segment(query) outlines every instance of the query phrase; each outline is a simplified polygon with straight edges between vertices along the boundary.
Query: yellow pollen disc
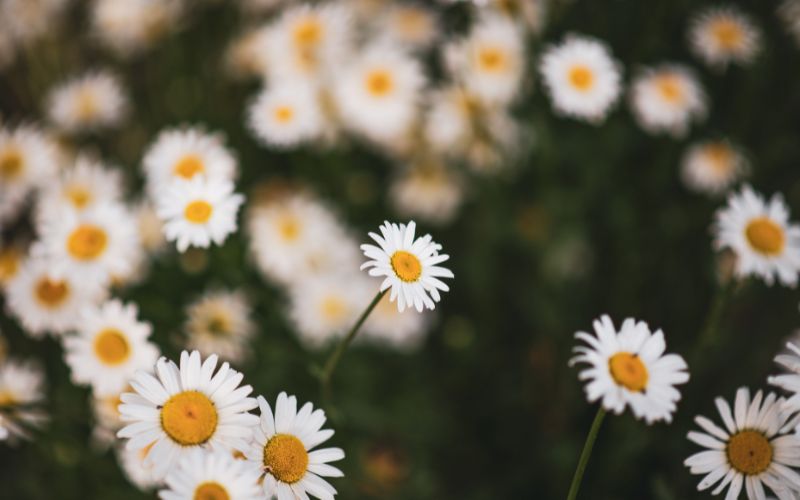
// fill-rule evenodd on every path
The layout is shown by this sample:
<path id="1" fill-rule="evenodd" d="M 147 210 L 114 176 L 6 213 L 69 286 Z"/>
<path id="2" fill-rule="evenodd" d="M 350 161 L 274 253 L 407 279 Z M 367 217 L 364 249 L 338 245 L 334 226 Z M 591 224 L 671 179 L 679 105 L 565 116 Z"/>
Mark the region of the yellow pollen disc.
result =
<path id="1" fill-rule="evenodd" d="M 205 201 L 201 200 L 196 200 L 189 203 L 186 207 L 184 213 L 186 220 L 196 224 L 202 224 L 207 222 L 211 217 L 213 210 L 212 205 Z"/>
<path id="2" fill-rule="evenodd" d="M 419 11 L 413 8 L 407 8 L 398 13 L 396 20 L 396 24 L 401 32 L 413 36 L 421 33 L 425 29 L 427 17 Z"/>
<path id="3" fill-rule="evenodd" d="M 72 186 L 67 190 L 66 195 L 69 200 L 76 208 L 81 209 L 83 208 L 91 201 L 92 197 L 91 192 L 87 189 L 81 186 Z"/>
<path id="4" fill-rule="evenodd" d="M 770 219 L 765 217 L 760 217 L 752 220 L 747 224 L 745 231 L 746 238 L 752 247 L 759 253 L 769 256 L 777 255 L 781 253 L 785 244 L 785 237 L 784 230 L 777 224 Z"/>
<path id="5" fill-rule="evenodd" d="M 213 336 L 225 336 L 232 332 L 231 322 L 227 315 L 221 312 L 215 314 L 208 318 L 207 329 Z"/>
<path id="6" fill-rule="evenodd" d="M 317 45 L 322 39 L 324 28 L 318 19 L 314 17 L 308 17 L 298 22 L 293 31 L 293 38 L 296 44 L 300 46 L 306 46 Z"/>
<path id="7" fill-rule="evenodd" d="M 339 297 L 329 296 L 324 299 L 321 305 L 321 310 L 324 317 L 331 320 L 336 320 L 342 318 L 346 313 L 347 309 L 345 304 Z"/>
<path id="8" fill-rule="evenodd" d="M 212 401 L 204 394 L 198 391 L 186 391 L 173 395 L 161 408 L 161 425 L 165 432 L 173 441 L 185 446 L 197 445 L 207 442 L 213 435 L 217 427 L 218 417 L 217 411 Z"/>
<path id="9" fill-rule="evenodd" d="M 609 367 L 612 377 L 617 384 L 621 385 L 634 392 L 641 392 L 646 388 L 648 380 L 648 371 L 641 359 L 636 355 L 625 352 L 619 352 L 611 357 L 609 361 Z"/>
<path id="10" fill-rule="evenodd" d="M 185 179 L 190 179 L 195 175 L 199 173 L 203 173 L 205 169 L 203 161 L 196 155 L 191 154 L 183 157 L 174 167 L 174 174 Z"/>
<path id="11" fill-rule="evenodd" d="M 6 283 L 17 274 L 19 267 L 21 256 L 19 251 L 14 248 L 0 249 L 0 283 Z"/>
<path id="12" fill-rule="evenodd" d="M 726 49 L 734 49 L 740 46 L 743 38 L 743 34 L 741 26 L 731 19 L 721 19 L 713 23 L 714 24 L 710 28 L 719 45 Z"/>
<path id="13" fill-rule="evenodd" d="M 274 109 L 274 116 L 276 121 L 280 123 L 285 124 L 289 122 L 293 119 L 294 115 L 294 109 L 288 106 L 279 106 Z"/>
<path id="14" fill-rule="evenodd" d="M 76 102 L 76 113 L 79 119 L 84 120 L 91 120 L 97 113 L 97 104 L 93 94 L 89 89 L 84 89 L 78 94 Z"/>
<path id="15" fill-rule="evenodd" d="M 728 146 L 722 143 L 706 145 L 705 152 L 715 172 L 722 175 L 729 173 L 733 164 L 732 159 L 733 154 Z"/>
<path id="16" fill-rule="evenodd" d="M 576 65 L 569 70 L 569 81 L 575 88 L 581 91 L 587 91 L 592 88 L 594 81 L 594 74 L 588 67 L 581 65 Z"/>
<path id="17" fill-rule="evenodd" d="M 216 482 L 203 482 L 195 490 L 193 500 L 229 500 L 230 497 L 227 491 L 223 486 Z"/>
<path id="18" fill-rule="evenodd" d="M 414 282 L 418 280 L 422 273 L 422 265 L 418 258 L 410 252 L 400 250 L 397 251 L 391 256 L 390 261 L 391 266 L 396 275 L 404 282 Z"/>
<path id="19" fill-rule="evenodd" d="M 683 91 L 681 82 L 679 78 L 673 75 L 664 75 L 657 78 L 656 85 L 658 90 L 666 101 L 675 104 L 683 100 Z"/>
<path id="20" fill-rule="evenodd" d="M 286 216 L 282 218 L 279 224 L 279 232 L 281 237 L 285 240 L 289 242 L 294 241 L 299 237 L 300 231 L 300 226 L 298 222 L 294 217 L 290 216 Z"/>
<path id="21" fill-rule="evenodd" d="M 756 475 L 765 471 L 772 462 L 773 454 L 773 449 L 771 444 L 764 434 L 758 431 L 750 430 L 743 430 L 731 436 L 727 444 L 726 453 L 729 462 L 732 467 L 741 473 L 747 475 Z"/>
<path id="22" fill-rule="evenodd" d="M 484 47 L 479 50 L 477 56 L 478 63 L 481 69 L 488 72 L 499 72 L 505 70 L 508 63 L 506 55 L 502 50 L 494 47 Z"/>
<path id="23" fill-rule="evenodd" d="M 49 308 L 55 308 L 61 305 L 67 298 L 69 294 L 69 288 L 66 282 L 62 281 L 52 281 L 47 278 L 42 278 L 37 282 L 35 289 L 35 295 L 40 304 Z"/>
<path id="24" fill-rule="evenodd" d="M 298 438 L 292 435 L 284 434 L 276 434 L 267 443 L 264 448 L 263 459 L 265 469 L 279 481 L 289 484 L 293 484 L 303 478 L 307 470 L 309 459 L 308 454 L 304 445 Z"/>
<path id="25" fill-rule="evenodd" d="M 109 328 L 102 331 L 95 337 L 93 345 L 95 354 L 101 362 L 107 365 L 117 365 L 128 359 L 130 354 L 130 346 L 126 337 L 121 331 L 113 328 Z"/>
<path id="26" fill-rule="evenodd" d="M 19 151 L 14 148 L 10 148 L 0 153 L 0 178 L 7 179 L 9 180 L 17 177 L 23 171 L 23 158 Z"/>
<path id="27" fill-rule="evenodd" d="M 98 226 L 90 224 L 83 224 L 73 231 L 68 238 L 67 243 L 68 252 L 75 258 L 79 260 L 92 260 L 97 258 L 106 250 L 108 238 L 106 232 Z"/>
<path id="28" fill-rule="evenodd" d="M 0 406 L 10 406 L 16 404 L 16 400 L 15 395 L 8 391 L 0 391 Z"/>
<path id="29" fill-rule="evenodd" d="M 385 70 L 374 70 L 367 75 L 366 80 L 366 86 L 369 93 L 375 97 L 383 97 L 391 93 L 394 87 L 393 79 L 391 73 Z"/>

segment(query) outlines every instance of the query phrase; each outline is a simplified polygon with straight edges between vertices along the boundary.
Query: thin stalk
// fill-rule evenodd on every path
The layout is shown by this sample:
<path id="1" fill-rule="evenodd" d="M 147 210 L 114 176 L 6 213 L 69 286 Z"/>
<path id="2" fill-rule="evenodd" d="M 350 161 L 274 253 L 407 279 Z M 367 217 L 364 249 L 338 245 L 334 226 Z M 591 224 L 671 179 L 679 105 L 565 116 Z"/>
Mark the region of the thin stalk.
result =
<path id="1" fill-rule="evenodd" d="M 577 496 L 583 477 L 586 468 L 596 439 L 598 434 L 603 420 L 606 413 L 602 406 L 600 406 L 592 424 L 577 465 L 568 494 L 567 500 L 575 500 Z"/>

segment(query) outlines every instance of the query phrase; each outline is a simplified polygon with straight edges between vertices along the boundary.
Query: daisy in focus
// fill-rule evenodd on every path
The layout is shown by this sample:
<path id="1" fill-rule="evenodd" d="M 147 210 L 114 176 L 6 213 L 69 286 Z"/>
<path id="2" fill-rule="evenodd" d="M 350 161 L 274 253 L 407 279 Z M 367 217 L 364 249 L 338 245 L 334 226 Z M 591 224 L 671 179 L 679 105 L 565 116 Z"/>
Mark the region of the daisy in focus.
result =
<path id="1" fill-rule="evenodd" d="M 658 330 L 652 333 L 646 323 L 629 318 L 624 321 L 618 333 L 609 316 L 605 315 L 594 321 L 595 336 L 585 332 L 579 332 L 574 336 L 588 345 L 575 347 L 576 356 L 570 360 L 570 365 L 584 363 L 591 366 L 579 373 L 579 380 L 589 380 L 585 387 L 587 398 L 590 403 L 601 400 L 602 407 L 620 415 L 628 405 L 635 417 L 651 424 L 660 420 L 670 423 L 681 394 L 674 386 L 685 383 L 689 380 L 688 367 L 683 358 L 676 354 L 665 354 L 666 345 L 663 332 Z"/>
<path id="2" fill-rule="evenodd" d="M 684 182 L 688 188 L 694 191 L 713 195 L 722 193 L 728 189 L 740 179 L 748 170 L 748 163 L 742 152 L 727 141 L 718 140 L 696 143 L 690 146 L 683 158 L 681 174 Z"/>
<path id="3" fill-rule="evenodd" d="M 244 202 L 244 196 L 233 192 L 234 186 L 229 182 L 198 177 L 187 181 L 177 181 L 168 186 L 159 196 L 157 213 L 164 223 L 163 231 L 168 241 L 176 241 L 178 250 L 183 253 L 190 246 L 208 248 L 211 244 L 222 245 L 229 235 L 235 232 L 237 228 L 236 218 L 239 208 Z"/>
<path id="4" fill-rule="evenodd" d="M 164 500 L 187 500 L 191 499 L 214 500 L 253 500 L 261 497 L 261 488 L 259 484 L 259 469 L 242 460 L 236 460 L 230 453 L 216 452 L 212 453 L 196 449 L 182 457 L 172 471 L 166 476 L 165 481 L 167 488 L 159 491 L 159 497 Z"/>
<path id="5" fill-rule="evenodd" d="M 44 373 L 40 367 L 31 363 L 24 363 L 13 360 L 3 360 L 0 364 L 0 441 L 14 441 L 20 438 L 29 439 L 29 430 L 42 425 L 46 419 L 45 414 L 35 406 L 42 404 L 45 395 L 44 390 Z"/>
<path id="6" fill-rule="evenodd" d="M 698 416 L 694 420 L 703 432 L 689 431 L 688 439 L 707 449 L 693 455 L 684 461 L 691 473 L 705 475 L 698 485 L 699 492 L 717 486 L 710 494 L 717 495 L 728 488 L 726 499 L 736 499 L 744 487 L 749 500 L 766 499 L 764 487 L 770 488 L 779 499 L 794 500 L 800 491 L 800 475 L 793 467 L 799 465 L 796 458 L 800 452 L 800 442 L 793 433 L 793 428 L 798 418 L 796 411 L 787 412 L 782 410 L 783 401 L 770 392 L 765 398 L 760 390 L 752 399 L 748 388 L 741 388 L 737 390 L 732 412 L 728 402 L 718 397 L 715 402 L 725 427 L 719 426 L 706 417 Z"/>
<path id="7" fill-rule="evenodd" d="M 369 232 L 369 236 L 379 245 L 365 244 L 361 246 L 362 251 L 369 260 L 362 265 L 361 269 L 367 269 L 370 276 L 385 276 L 380 288 L 381 293 L 390 288 L 390 301 L 396 301 L 400 312 L 404 311 L 406 307 L 413 307 L 422 312 L 423 308 L 434 309 L 435 305 L 440 299 L 440 291 L 449 291 L 449 287 L 439 278 L 454 278 L 452 271 L 437 265 L 448 260 L 450 255 L 439 253 L 442 246 L 432 241 L 430 234 L 415 239 L 416 222 L 412 221 L 405 225 L 386 222 L 380 227 L 381 235 Z"/>
<path id="8" fill-rule="evenodd" d="M 602 122 L 619 97 L 621 89 L 620 64 L 613 59 L 607 46 L 600 41 L 592 38 L 572 35 L 566 38 L 561 44 L 549 47 L 541 58 L 540 71 L 556 112 L 597 123 Z"/>
<path id="9" fill-rule="evenodd" d="M 690 47 L 696 56 L 712 67 L 724 68 L 730 63 L 747 64 L 751 62 L 760 49 L 761 41 L 761 33 L 750 18 L 734 6 L 711 7 L 694 16 L 690 23 L 689 32 Z"/>
<path id="10" fill-rule="evenodd" d="M 49 93 L 47 105 L 47 112 L 51 122 L 61 130 L 72 133 L 76 133 L 114 127 L 120 123 L 127 113 L 128 107 L 128 102 L 117 77 L 108 71 L 95 71 L 70 80 L 59 85 Z"/>
<path id="11" fill-rule="evenodd" d="M 155 477 L 163 477 L 182 458 L 197 448 L 226 451 L 245 448 L 258 417 L 247 412 L 257 406 L 256 400 L 247 396 L 253 391 L 249 385 L 239 387 L 243 376 L 224 362 L 217 371 L 217 356 L 211 355 L 202 364 L 199 352 L 182 351 L 179 366 L 163 357 L 156 363 L 156 377 L 140 370 L 130 382 L 136 392 L 121 395 L 123 403 L 118 407 L 123 419 L 129 424 L 118 432 L 118 437 L 129 439 L 126 446 L 130 450 L 140 450 L 152 444 L 144 463 L 153 470 Z"/>
<path id="12" fill-rule="evenodd" d="M 796 286 L 800 269 L 800 226 L 790 223 L 788 208 L 780 195 L 774 195 L 768 202 L 760 195 L 754 192 L 749 185 L 745 185 L 738 193 L 731 193 L 728 198 L 727 205 L 716 212 L 714 226 L 715 238 L 714 243 L 717 249 L 729 248 L 737 255 L 735 272 L 737 276 L 744 277 L 750 275 L 759 276 L 770 286 L 776 279 L 782 284 L 792 287 Z"/>
<path id="13" fill-rule="evenodd" d="M 335 431 L 321 428 L 327 419 L 322 409 L 314 410 L 313 404 L 307 403 L 297 410 L 297 399 L 282 392 L 278 396 L 274 413 L 265 399 L 259 395 L 258 404 L 261 413 L 260 425 L 256 427 L 254 441 L 246 452 L 246 458 L 263 472 L 263 489 L 268 498 L 286 499 L 315 497 L 324 500 L 332 500 L 337 492 L 323 477 L 343 477 L 342 472 L 328 463 L 344 459 L 344 451 L 338 448 L 313 449 L 332 437 Z"/>
<path id="14" fill-rule="evenodd" d="M 204 357 L 216 353 L 221 359 L 236 363 L 241 362 L 248 352 L 248 342 L 255 332 L 256 326 L 251 317 L 251 306 L 243 292 L 219 290 L 206 293 L 188 306 L 186 310 L 187 320 L 185 326 L 185 330 L 188 336 L 187 345 L 190 349 L 197 349 Z"/>
<path id="15" fill-rule="evenodd" d="M 704 119 L 707 112 L 706 95 L 693 71 L 683 65 L 665 64 L 657 67 L 644 69 L 636 77 L 631 85 L 630 96 L 630 103 L 639 125 L 648 133 L 668 133 L 675 137 L 685 136 L 692 122 Z"/>

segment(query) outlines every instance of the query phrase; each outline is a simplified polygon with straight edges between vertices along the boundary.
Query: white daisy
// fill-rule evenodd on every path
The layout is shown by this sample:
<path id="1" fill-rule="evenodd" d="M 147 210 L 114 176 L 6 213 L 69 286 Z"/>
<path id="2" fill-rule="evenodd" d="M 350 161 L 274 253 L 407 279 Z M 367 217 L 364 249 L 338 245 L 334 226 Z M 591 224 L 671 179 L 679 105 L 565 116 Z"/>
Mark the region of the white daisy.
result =
<path id="1" fill-rule="evenodd" d="M 252 103 L 248 110 L 248 125 L 256 137 L 267 146 L 286 148 L 318 138 L 323 133 L 324 120 L 318 100 L 316 89 L 312 86 L 301 81 L 292 81 L 265 88 Z"/>
<path id="2" fill-rule="evenodd" d="M 139 450 L 129 450 L 125 445 L 120 445 L 115 448 L 115 454 L 119 465 L 128 481 L 144 492 L 148 492 L 163 484 L 163 478 L 156 478 L 153 473 L 153 469 L 151 465 L 145 462 L 151 447 L 146 447 Z"/>
<path id="3" fill-rule="evenodd" d="M 9 35 L 20 43 L 25 44 L 30 43 L 55 29 L 59 24 L 69 0 L 5 0 L 0 3 L 0 20 L 14 20 L 4 25 Z"/>
<path id="4" fill-rule="evenodd" d="M 134 205 L 133 210 L 137 222 L 140 241 L 144 251 L 150 254 L 156 254 L 165 248 L 167 242 L 163 233 L 163 224 L 161 220 L 158 216 L 154 206 L 149 200 L 143 199 Z"/>
<path id="5" fill-rule="evenodd" d="M 268 24 L 249 29 L 236 36 L 228 46 L 225 55 L 225 65 L 233 78 L 259 77 L 265 77 L 270 66 L 268 59 L 269 53 L 263 48 L 269 46 L 272 34 L 272 26 Z"/>
<path id="6" fill-rule="evenodd" d="M 687 187 L 695 191 L 711 194 L 718 194 L 724 192 L 740 179 L 748 171 L 748 162 L 742 153 L 726 140 L 717 140 L 696 143 L 690 146 L 684 156 L 682 163 L 682 178 Z"/>
<path id="7" fill-rule="evenodd" d="M 221 246 L 228 236 L 237 230 L 236 216 L 239 208 L 244 202 L 244 196 L 233 192 L 234 186 L 229 182 L 198 177 L 187 181 L 175 181 L 159 195 L 157 214 L 164 222 L 164 233 L 168 241 L 176 241 L 178 250 L 183 253 L 189 246 L 208 248 L 212 242 Z"/>
<path id="8" fill-rule="evenodd" d="M 414 164 L 393 181 L 390 187 L 389 196 L 399 214 L 406 216 L 415 217 L 432 223 L 443 224 L 451 221 L 460 207 L 464 196 L 464 188 L 462 179 L 455 172 L 448 170 L 443 164 L 433 161 Z"/>
<path id="9" fill-rule="evenodd" d="M 38 427 L 46 420 L 46 416 L 37 406 L 41 404 L 45 396 L 44 389 L 44 374 L 40 366 L 27 362 L 20 362 L 13 360 L 5 360 L 0 365 L 0 441 L 8 439 L 29 438 L 28 430 L 32 427 Z"/>
<path id="10" fill-rule="evenodd" d="M 619 97 L 621 88 L 621 75 L 620 64 L 612 58 L 609 48 L 601 41 L 590 37 L 570 35 L 561 44 L 549 47 L 541 58 L 540 71 L 556 112 L 597 123 L 603 121 Z"/>
<path id="11" fill-rule="evenodd" d="M 746 15 L 737 7 L 730 5 L 726 6 L 708 8 L 694 16 L 690 22 L 689 31 L 690 47 L 694 53 L 708 65 L 723 68 L 732 62 L 743 64 L 749 64 L 760 49 L 761 33 L 750 17 Z"/>
<path id="12" fill-rule="evenodd" d="M 109 48 L 118 54 L 124 56 L 128 56 L 141 51 L 149 47 L 171 30 L 175 29 L 181 13 L 183 1 L 178 0 L 94 0 L 91 7 L 90 17 L 93 30 L 101 42 L 104 48 Z"/>
<path id="13" fill-rule="evenodd" d="M 570 365 L 585 363 L 591 366 L 579 373 L 579 380 L 591 380 L 584 386 L 589 403 L 601 400 L 603 408 L 620 415 L 628 405 L 636 418 L 645 420 L 648 425 L 660 419 L 670 423 L 681 394 L 674 386 L 689 381 L 686 362 L 678 354 L 664 354 L 666 346 L 663 332 L 659 330 L 651 333 L 647 323 L 629 318 L 624 321 L 618 333 L 608 315 L 604 315 L 593 323 L 595 335 L 580 331 L 574 336 L 589 346 L 576 346 L 573 350 L 578 354 L 570 360 Z"/>
<path id="14" fill-rule="evenodd" d="M 51 122 L 61 130 L 72 133 L 97 130 L 117 126 L 124 118 L 128 109 L 128 102 L 118 78 L 108 71 L 93 71 L 60 84 L 51 91 L 47 98 L 47 113 Z"/>
<path id="15" fill-rule="evenodd" d="M 726 499 L 737 499 L 743 487 L 749 500 L 765 499 L 764 485 L 768 487 L 782 500 L 794 500 L 800 489 L 800 476 L 794 468 L 798 465 L 797 457 L 800 452 L 800 440 L 791 432 L 799 417 L 794 411 L 786 412 L 781 409 L 784 401 L 771 392 L 764 399 L 761 390 L 751 400 L 748 388 L 739 388 L 736 394 L 733 411 L 725 399 L 717 398 L 715 402 L 725 427 L 723 428 L 704 416 L 696 416 L 695 421 L 705 432 L 689 431 L 687 438 L 708 450 L 691 455 L 684 463 L 692 473 L 705 475 L 698 485 L 698 490 L 702 491 L 717 485 L 711 493 L 716 496 L 728 487 Z"/>
<path id="16" fill-rule="evenodd" d="M 415 239 L 416 222 L 412 221 L 405 225 L 386 222 L 380 227 L 381 235 L 369 232 L 369 236 L 380 246 L 368 244 L 360 245 L 364 254 L 369 260 L 362 265 L 361 269 L 369 269 L 370 276 L 386 276 L 380 287 L 381 292 L 391 288 L 390 301 L 397 301 L 400 313 L 407 307 L 414 307 L 421 313 L 424 307 L 432 310 L 440 299 L 439 290 L 449 291 L 449 287 L 438 278 L 454 278 L 452 271 L 437 265 L 448 260 L 450 255 L 439 254 L 442 246 L 433 242 L 430 234 Z"/>
<path id="17" fill-rule="evenodd" d="M 129 439 L 126 446 L 131 450 L 138 450 L 154 443 L 145 460 L 145 465 L 152 466 L 155 477 L 163 477 L 180 458 L 197 448 L 216 450 L 244 449 L 259 418 L 246 412 L 256 407 L 256 401 L 248 396 L 253 389 L 248 385 L 239 387 L 243 376 L 225 363 L 214 374 L 218 357 L 212 354 L 202 365 L 199 352 L 182 351 L 179 367 L 173 362 L 161 357 L 156 364 L 156 377 L 140 370 L 130 383 L 136 392 L 122 394 L 123 403 L 119 408 L 122 418 L 130 424 L 119 431 L 118 436 Z"/>
<path id="18" fill-rule="evenodd" d="M 320 409 L 314 410 L 312 403 L 307 403 L 298 410 L 296 398 L 283 392 L 277 398 L 275 413 L 263 397 L 258 396 L 258 404 L 261 413 L 260 425 L 256 427 L 254 441 L 246 453 L 247 459 L 258 466 L 264 473 L 263 488 L 268 498 L 277 498 L 283 500 L 313 496 L 322 500 L 332 500 L 337 492 L 323 477 L 343 477 L 342 472 L 328 463 L 344 459 L 344 452 L 339 448 L 327 448 L 310 451 L 317 446 L 331 438 L 335 431 L 321 428 L 326 419 L 324 411 Z"/>
<path id="19" fill-rule="evenodd" d="M 693 71 L 684 66 L 675 64 L 665 64 L 654 68 L 647 68 L 641 71 L 631 84 L 630 101 L 634 114 L 640 126 L 649 133 L 660 133 L 665 132 L 677 137 L 685 136 L 692 122 L 704 119 L 707 112 L 706 95 Z"/>
<path id="20" fill-rule="evenodd" d="M 782 284 L 793 287 L 797 284 L 800 267 L 800 225 L 790 224 L 788 209 L 780 195 L 774 195 L 768 202 L 753 190 L 749 185 L 745 185 L 739 193 L 730 193 L 726 207 L 718 210 L 715 216 L 715 246 L 719 249 L 728 248 L 734 251 L 737 257 L 735 273 L 741 277 L 751 275 L 759 276 L 768 284 L 772 284 L 776 276 Z"/>
<path id="21" fill-rule="evenodd" d="M 224 360 L 238 363 L 242 361 L 249 352 L 248 342 L 255 332 L 256 326 L 251 317 L 251 307 L 247 298 L 242 291 L 232 291 L 218 290 L 206 293 L 187 307 L 186 312 L 187 318 L 185 329 L 188 336 L 187 344 L 189 348 L 198 350 L 202 355 L 210 355 L 214 352 Z"/>
<path id="22" fill-rule="evenodd" d="M 181 458 L 174 469 L 165 478 L 167 489 L 159 490 L 159 497 L 164 500 L 251 500 L 261 497 L 262 492 L 259 483 L 260 470 L 247 461 L 237 460 L 229 453 L 217 452 L 207 452 L 197 449 Z"/>
<path id="23" fill-rule="evenodd" d="M 409 309 L 402 312 L 391 302 L 388 296 L 384 296 L 375 307 L 364 324 L 363 335 L 359 339 L 406 351 L 412 350 L 420 346 L 430 327 L 433 313 L 426 311 L 421 314 Z"/>
<path id="24" fill-rule="evenodd" d="M 401 44 L 413 49 L 423 49 L 433 44 L 440 32 L 438 20 L 433 11 L 420 5 L 409 4 L 391 5 L 383 11 L 381 15 L 374 24 L 375 33 L 376 37 L 385 37 L 392 42 Z"/>
<path id="25" fill-rule="evenodd" d="M 65 351 L 65 359 L 71 371 L 72 381 L 76 384 L 91 385 L 95 394 L 99 396 L 106 396 L 118 393 L 125 388 L 129 381 L 138 370 L 150 370 L 159 356 L 159 350 L 154 344 L 148 341 L 152 329 L 150 324 L 137 320 L 138 310 L 134 304 L 124 304 L 117 300 L 111 300 L 97 307 L 83 309 L 76 335 L 68 336 L 63 339 Z"/>
<path id="26" fill-rule="evenodd" d="M 771 376 L 767 379 L 769 383 L 791 393 L 784 406 L 793 411 L 800 411 L 800 349 L 796 343 L 788 342 L 786 346 L 787 351 L 776 356 L 774 361 L 787 370 L 787 373 L 775 376 Z M 795 430 L 800 432 L 800 426 Z"/>

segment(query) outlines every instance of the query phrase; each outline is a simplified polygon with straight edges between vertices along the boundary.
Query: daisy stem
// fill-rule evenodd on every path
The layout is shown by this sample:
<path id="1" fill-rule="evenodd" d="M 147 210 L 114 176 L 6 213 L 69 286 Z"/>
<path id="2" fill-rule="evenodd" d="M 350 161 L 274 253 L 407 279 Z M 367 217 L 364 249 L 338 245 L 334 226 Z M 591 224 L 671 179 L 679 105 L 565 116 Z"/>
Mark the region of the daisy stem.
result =
<path id="1" fill-rule="evenodd" d="M 589 433 L 587 437 L 574 474 L 570 488 L 568 493 L 567 500 L 575 500 L 577 496 L 582 480 L 586 468 L 597 436 L 606 413 L 602 406 L 600 406 L 591 426 Z"/>

